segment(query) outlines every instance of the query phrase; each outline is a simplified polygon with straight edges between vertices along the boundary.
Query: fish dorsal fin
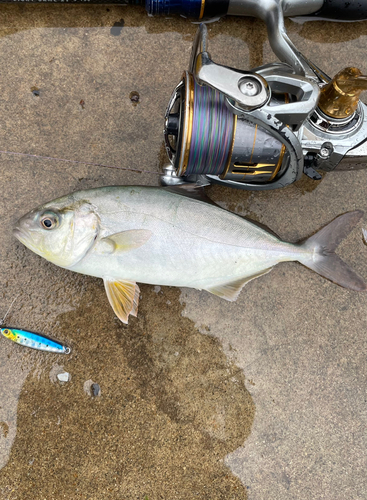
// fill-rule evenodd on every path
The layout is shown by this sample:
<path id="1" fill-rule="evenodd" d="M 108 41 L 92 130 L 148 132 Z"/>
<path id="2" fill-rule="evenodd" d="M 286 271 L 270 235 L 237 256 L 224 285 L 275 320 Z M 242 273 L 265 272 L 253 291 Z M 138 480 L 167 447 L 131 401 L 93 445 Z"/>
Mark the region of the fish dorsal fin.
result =
<path id="1" fill-rule="evenodd" d="M 245 285 L 250 281 L 267 273 L 271 271 L 273 267 L 270 267 L 254 275 L 231 282 L 213 286 L 205 290 L 209 292 L 231 302 L 236 301 L 244 285 Z"/>
<path id="2" fill-rule="evenodd" d="M 104 278 L 104 283 L 108 299 L 116 315 L 123 323 L 128 324 L 128 318 L 130 314 L 136 317 L 137 315 L 140 291 L 139 287 L 135 282 L 109 279 L 110 278 Z"/>
<path id="3" fill-rule="evenodd" d="M 142 246 L 149 240 L 153 233 L 149 230 L 143 229 L 136 229 L 119 232 L 101 239 L 95 246 L 95 252 L 102 254 L 122 253 L 138 248 Z"/>

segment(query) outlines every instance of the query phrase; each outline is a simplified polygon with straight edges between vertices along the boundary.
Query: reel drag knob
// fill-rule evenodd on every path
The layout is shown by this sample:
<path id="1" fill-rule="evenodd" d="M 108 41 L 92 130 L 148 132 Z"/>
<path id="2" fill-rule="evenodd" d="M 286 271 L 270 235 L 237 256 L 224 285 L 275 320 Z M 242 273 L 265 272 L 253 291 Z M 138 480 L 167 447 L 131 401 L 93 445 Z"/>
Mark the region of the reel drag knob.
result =
<path id="1" fill-rule="evenodd" d="M 324 113 L 330 117 L 338 119 L 344 119 L 354 114 L 358 106 L 359 101 L 359 97 L 362 91 L 367 90 L 367 76 L 362 75 L 362 73 L 358 68 L 348 67 L 339 72 L 326 86 L 321 89 L 320 98 L 318 106 Z"/>

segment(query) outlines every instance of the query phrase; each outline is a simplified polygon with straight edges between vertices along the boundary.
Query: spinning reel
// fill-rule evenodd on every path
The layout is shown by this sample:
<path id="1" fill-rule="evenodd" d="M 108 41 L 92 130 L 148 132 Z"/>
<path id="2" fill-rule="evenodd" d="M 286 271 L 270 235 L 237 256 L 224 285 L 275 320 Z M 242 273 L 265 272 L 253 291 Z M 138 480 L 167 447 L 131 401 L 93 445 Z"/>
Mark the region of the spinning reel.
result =
<path id="1" fill-rule="evenodd" d="M 367 79 L 357 68 L 347 68 L 336 75 L 332 80 L 297 51 L 283 31 L 281 44 L 271 43 L 280 59 L 284 62 L 265 65 L 250 71 L 242 71 L 217 64 L 211 58 L 208 52 L 207 27 L 201 23 L 196 35 L 188 69 L 172 94 L 166 113 L 164 133 L 166 149 L 170 162 L 161 178 L 163 185 L 171 185 L 185 182 L 214 183 L 248 190 L 266 190 L 284 187 L 298 180 L 304 173 L 314 179 L 322 178 L 316 170 L 354 169 L 367 167 L 367 106 L 358 100 L 360 93 L 367 88 Z"/>

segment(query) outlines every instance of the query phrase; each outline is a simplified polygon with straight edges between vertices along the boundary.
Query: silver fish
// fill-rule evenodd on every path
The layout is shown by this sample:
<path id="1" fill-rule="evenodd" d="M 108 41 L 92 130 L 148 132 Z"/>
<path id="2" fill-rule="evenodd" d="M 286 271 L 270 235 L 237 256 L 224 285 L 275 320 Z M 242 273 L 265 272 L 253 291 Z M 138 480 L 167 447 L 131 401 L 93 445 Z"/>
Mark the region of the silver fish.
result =
<path id="1" fill-rule="evenodd" d="M 274 265 L 286 261 L 297 261 L 343 287 L 359 291 L 366 290 L 366 283 L 333 252 L 362 217 L 363 211 L 354 211 L 340 216 L 300 245 L 285 242 L 249 221 L 219 207 L 165 188 L 133 186 L 112 186 L 76 192 L 40 206 L 20 219 L 14 230 L 14 235 L 32 251 L 59 266 L 79 273 L 103 278 L 108 298 L 115 313 L 123 323 L 127 323 L 130 314 L 136 316 L 140 292 L 137 282 L 152 284 L 202 289 L 230 301 L 235 301 L 244 285 L 251 280 L 270 271 Z"/>

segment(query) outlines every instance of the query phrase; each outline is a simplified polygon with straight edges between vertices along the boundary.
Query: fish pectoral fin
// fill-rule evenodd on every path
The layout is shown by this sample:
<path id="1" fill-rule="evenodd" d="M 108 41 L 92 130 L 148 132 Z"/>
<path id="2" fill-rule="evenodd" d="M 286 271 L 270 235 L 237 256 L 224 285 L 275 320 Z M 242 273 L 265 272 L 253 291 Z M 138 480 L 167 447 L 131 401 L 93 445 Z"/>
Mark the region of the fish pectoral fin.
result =
<path id="1" fill-rule="evenodd" d="M 123 323 L 128 324 L 128 318 L 130 314 L 136 317 L 137 315 L 140 290 L 138 285 L 134 282 L 129 281 L 115 280 L 104 278 L 104 283 L 108 299 L 116 315 Z"/>
<path id="2" fill-rule="evenodd" d="M 254 275 L 231 282 L 213 286 L 205 290 L 209 292 L 231 302 L 236 301 L 243 287 L 250 281 L 267 273 L 271 271 L 273 267 L 270 267 Z"/>
<path id="3" fill-rule="evenodd" d="M 149 230 L 143 229 L 137 229 L 135 230 L 128 230 L 113 234 L 100 240 L 95 247 L 95 252 L 102 254 L 122 253 L 134 249 L 138 248 L 142 246 L 149 240 L 153 233 Z"/>

